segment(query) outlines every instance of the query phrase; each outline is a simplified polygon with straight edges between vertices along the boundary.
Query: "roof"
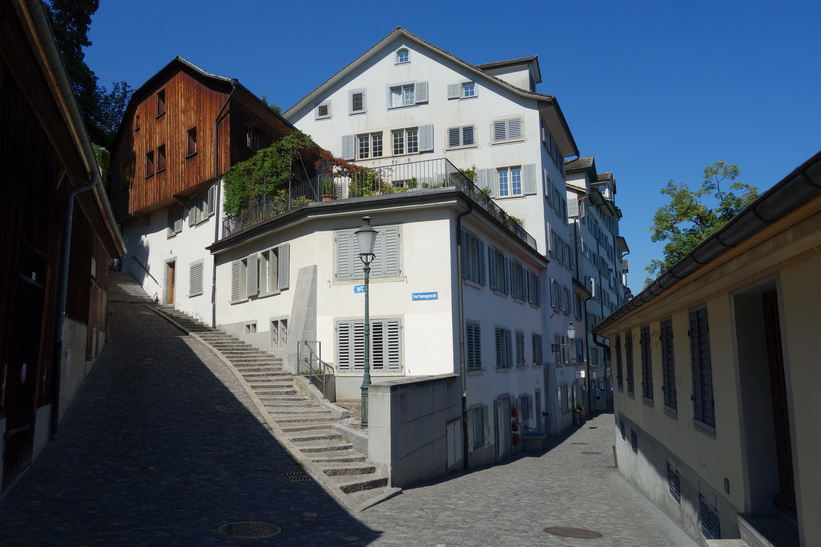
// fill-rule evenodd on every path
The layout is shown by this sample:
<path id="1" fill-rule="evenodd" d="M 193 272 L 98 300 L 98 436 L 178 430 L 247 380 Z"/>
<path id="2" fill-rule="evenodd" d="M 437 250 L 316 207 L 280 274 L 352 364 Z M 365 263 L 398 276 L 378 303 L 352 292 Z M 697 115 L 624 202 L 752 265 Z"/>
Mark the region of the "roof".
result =
<path id="1" fill-rule="evenodd" d="M 486 71 L 522 65 L 531 65 L 533 69 L 535 83 L 542 83 L 540 68 L 538 61 L 538 56 L 530 56 L 513 59 L 476 65 L 474 66 L 481 70 Z"/>
<path id="2" fill-rule="evenodd" d="M 593 156 L 589 156 L 571 160 L 565 161 L 565 172 L 578 171 L 583 171 L 589 169 L 593 169 L 595 172 L 595 160 Z"/>
<path id="3" fill-rule="evenodd" d="M 466 70 L 473 73 L 476 77 L 492 81 L 496 84 L 522 97 L 538 100 L 543 104 L 555 111 L 548 121 L 560 125 L 563 131 L 563 135 L 554 135 L 559 143 L 565 156 L 579 155 L 577 146 L 567 123 L 555 97 L 522 89 L 490 74 L 478 67 L 470 64 L 400 27 L 398 27 L 365 52 L 321 84 L 315 89 L 292 106 L 284 114 L 286 119 L 290 118 L 294 113 L 309 105 L 313 105 L 325 90 L 343 80 L 376 55 L 390 42 L 401 37 L 406 39 L 446 57 Z"/>
<path id="4" fill-rule="evenodd" d="M 735 247 L 769 226 L 778 222 L 790 213 L 810 200 L 821 197 L 821 151 L 819 151 L 746 207 L 723 227 L 701 243 L 636 296 L 621 307 L 594 328 L 593 332 L 598 334 L 618 320 L 630 314 L 635 310 L 656 300 L 662 295 Z"/>

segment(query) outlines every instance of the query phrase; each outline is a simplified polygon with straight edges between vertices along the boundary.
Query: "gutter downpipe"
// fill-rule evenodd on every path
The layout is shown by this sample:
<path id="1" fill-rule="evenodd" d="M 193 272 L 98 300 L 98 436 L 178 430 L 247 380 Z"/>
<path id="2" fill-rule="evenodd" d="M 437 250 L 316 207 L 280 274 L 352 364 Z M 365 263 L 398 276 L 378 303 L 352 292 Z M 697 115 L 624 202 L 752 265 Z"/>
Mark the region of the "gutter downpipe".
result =
<path id="1" fill-rule="evenodd" d="M 460 371 L 462 398 L 461 396 L 462 410 L 463 457 L 463 469 L 467 471 L 469 462 L 468 418 L 467 403 L 466 380 L 466 369 L 464 339 L 464 310 L 462 272 L 462 225 L 461 221 L 462 217 L 471 214 L 473 207 L 469 201 L 467 210 L 459 214 L 456 219 L 457 277 L 456 281 L 458 286 L 457 295 L 458 320 L 459 332 L 458 338 L 459 342 Z"/>
<path id="2" fill-rule="evenodd" d="M 219 205 L 221 197 L 221 190 L 222 184 L 219 178 L 219 136 L 218 132 L 219 122 L 224 112 L 237 88 L 237 80 L 232 78 L 231 82 L 232 88 L 225 102 L 216 116 L 214 123 L 214 177 L 217 182 L 217 188 L 215 202 L 215 220 L 214 243 L 219 242 L 220 218 L 222 209 Z M 216 283 L 217 271 L 216 256 L 212 254 L 213 259 L 212 270 L 211 305 L 212 311 L 211 328 L 216 328 Z"/>

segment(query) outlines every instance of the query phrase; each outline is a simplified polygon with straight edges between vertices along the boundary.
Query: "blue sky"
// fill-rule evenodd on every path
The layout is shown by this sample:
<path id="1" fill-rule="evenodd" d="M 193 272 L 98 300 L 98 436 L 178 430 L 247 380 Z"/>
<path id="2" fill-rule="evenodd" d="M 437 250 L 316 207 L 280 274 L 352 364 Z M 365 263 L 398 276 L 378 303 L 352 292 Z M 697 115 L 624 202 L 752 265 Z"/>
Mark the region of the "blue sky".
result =
<path id="1" fill-rule="evenodd" d="M 649 242 L 653 212 L 665 201 L 659 191 L 669 179 L 700 185 L 703 167 L 721 159 L 739 165 L 742 180 L 766 190 L 821 148 L 821 1 L 703 1 L 600 0 L 495 2 L 333 3 L 322 1 L 302 4 L 263 0 L 176 0 L 142 0 L 138 2 L 102 0 L 92 22 L 86 61 L 104 86 L 123 79 L 136 89 L 178 54 L 211 73 L 238 79 L 248 89 L 285 110 L 400 25 L 472 65 L 538 54 L 543 80 L 536 90 L 556 96 L 583 156 L 595 155 L 598 171 L 612 171 L 619 185 L 616 200 L 624 215 L 620 226 L 631 250 L 628 283 L 636 294 L 642 289 L 649 260 L 661 256 L 661 245 Z"/>

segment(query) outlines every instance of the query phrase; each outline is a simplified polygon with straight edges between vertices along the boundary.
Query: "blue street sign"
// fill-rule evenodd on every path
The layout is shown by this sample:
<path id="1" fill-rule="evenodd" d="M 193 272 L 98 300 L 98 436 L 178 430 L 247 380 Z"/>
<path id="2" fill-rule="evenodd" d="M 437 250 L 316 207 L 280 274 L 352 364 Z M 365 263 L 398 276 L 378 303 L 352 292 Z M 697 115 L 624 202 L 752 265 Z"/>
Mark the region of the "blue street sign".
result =
<path id="1" fill-rule="evenodd" d="M 438 300 L 438 292 L 425 292 L 421 293 L 412 293 L 412 300 L 417 301 Z"/>
<path id="2" fill-rule="evenodd" d="M 360 285 L 355 285 L 354 288 L 354 292 L 358 294 L 367 292 L 366 291 L 364 283 Z"/>

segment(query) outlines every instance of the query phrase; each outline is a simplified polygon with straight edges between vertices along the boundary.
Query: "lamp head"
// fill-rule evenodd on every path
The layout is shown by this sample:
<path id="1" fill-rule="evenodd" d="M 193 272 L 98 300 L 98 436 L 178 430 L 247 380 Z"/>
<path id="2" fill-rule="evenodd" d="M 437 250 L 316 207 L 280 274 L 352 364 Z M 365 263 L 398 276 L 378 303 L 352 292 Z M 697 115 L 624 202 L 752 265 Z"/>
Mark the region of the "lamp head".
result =
<path id="1" fill-rule="evenodd" d="M 374 250 L 376 237 L 378 233 L 371 225 L 369 216 L 364 216 L 362 226 L 355 233 L 359 249 L 359 256 L 363 263 L 368 264 L 374 259 Z"/>
<path id="2" fill-rule="evenodd" d="M 575 339 L 576 328 L 572 322 L 571 321 L 568 325 L 567 330 L 567 335 L 570 340 Z"/>

